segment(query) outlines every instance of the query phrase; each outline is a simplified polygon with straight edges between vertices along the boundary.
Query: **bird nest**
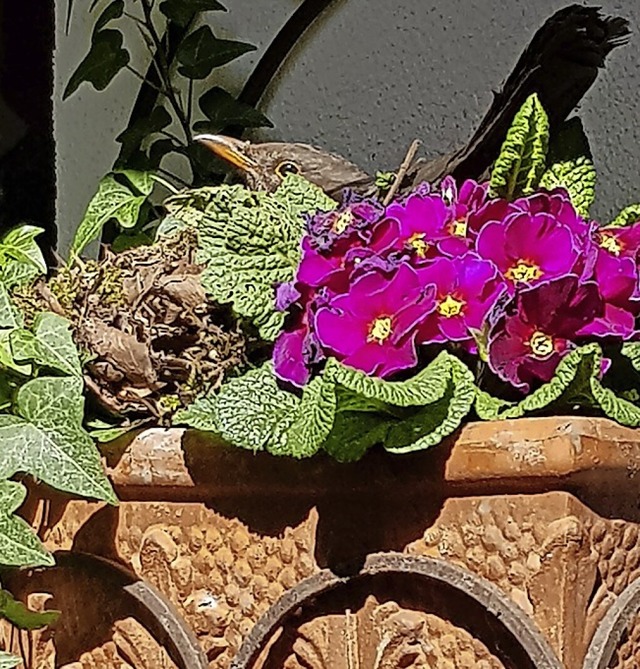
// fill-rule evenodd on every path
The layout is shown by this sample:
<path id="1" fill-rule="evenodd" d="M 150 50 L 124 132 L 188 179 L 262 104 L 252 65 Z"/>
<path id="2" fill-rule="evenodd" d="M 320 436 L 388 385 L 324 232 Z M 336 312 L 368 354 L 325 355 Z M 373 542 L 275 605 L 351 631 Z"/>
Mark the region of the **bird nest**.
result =
<path id="1" fill-rule="evenodd" d="M 152 417 L 161 423 L 178 408 L 188 404 L 203 391 L 217 388 L 231 371 L 243 369 L 247 361 L 248 336 L 230 310 L 207 299 L 199 278 L 202 268 L 195 260 L 196 242 L 194 232 L 184 232 L 153 245 L 131 249 L 118 254 L 107 251 L 99 262 L 89 261 L 62 268 L 49 280 L 40 282 L 17 297 L 27 312 L 36 313 L 44 307 L 69 319 L 73 327 L 75 341 L 85 356 L 85 381 L 91 397 L 104 412 L 133 419 Z"/>

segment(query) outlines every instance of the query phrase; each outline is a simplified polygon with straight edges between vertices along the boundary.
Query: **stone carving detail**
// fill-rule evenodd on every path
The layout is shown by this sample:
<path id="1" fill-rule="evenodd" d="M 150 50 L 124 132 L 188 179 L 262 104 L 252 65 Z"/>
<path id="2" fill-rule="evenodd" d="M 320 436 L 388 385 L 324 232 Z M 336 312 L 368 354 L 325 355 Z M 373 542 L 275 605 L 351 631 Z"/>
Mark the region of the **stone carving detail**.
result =
<path id="1" fill-rule="evenodd" d="M 361 609 L 355 612 L 348 611 L 343 615 L 322 615 L 300 625 L 293 633 L 294 639 L 291 652 L 282 665 L 286 669 L 416 669 L 453 669 L 457 667 L 473 667 L 477 669 L 503 669 L 504 665 L 478 640 L 473 638 L 468 632 L 435 615 L 402 607 L 395 602 L 380 603 L 370 595 Z M 264 657 L 256 664 L 256 669 L 281 666 Z"/>
<path id="2" fill-rule="evenodd" d="M 609 665 L 610 669 L 635 669 L 640 666 L 640 614 L 637 614 L 628 626 L 627 631 L 623 637 L 613 659 Z"/>

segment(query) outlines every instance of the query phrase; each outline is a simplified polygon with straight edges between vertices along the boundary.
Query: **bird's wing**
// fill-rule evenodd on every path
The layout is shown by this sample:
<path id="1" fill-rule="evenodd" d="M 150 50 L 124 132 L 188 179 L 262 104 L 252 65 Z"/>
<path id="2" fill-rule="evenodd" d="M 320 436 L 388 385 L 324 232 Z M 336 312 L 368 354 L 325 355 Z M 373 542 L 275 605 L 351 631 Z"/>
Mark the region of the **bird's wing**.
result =
<path id="1" fill-rule="evenodd" d="M 604 66 L 607 55 L 616 47 L 625 43 L 630 33 L 627 21 L 620 17 L 603 17 L 598 8 L 572 5 L 557 11 L 536 33 L 499 92 L 494 94 L 493 102 L 474 135 L 466 146 L 452 154 L 438 158 L 434 161 L 417 163 L 411 174 L 412 183 L 437 180 L 450 173 L 459 179 L 480 177 L 490 166 L 495 159 L 513 118 L 524 102 L 531 94 L 536 93 L 549 116 L 551 130 L 566 119 L 595 81 L 599 68 Z"/>

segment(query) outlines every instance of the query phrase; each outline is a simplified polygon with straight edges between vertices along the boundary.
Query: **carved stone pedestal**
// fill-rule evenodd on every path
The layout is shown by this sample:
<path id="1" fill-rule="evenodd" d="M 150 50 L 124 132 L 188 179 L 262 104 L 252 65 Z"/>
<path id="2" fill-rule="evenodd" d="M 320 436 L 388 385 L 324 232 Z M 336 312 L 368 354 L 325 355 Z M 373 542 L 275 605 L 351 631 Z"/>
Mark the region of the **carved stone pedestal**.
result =
<path id="1" fill-rule="evenodd" d="M 240 451 L 181 430 L 151 430 L 105 449 L 105 459 L 122 504 L 117 508 L 84 501 L 69 501 L 35 488 L 23 510 L 58 559 L 55 569 L 13 574 L 6 586 L 35 608 L 57 608 L 63 612 L 55 628 L 22 638 L 33 669 L 181 669 L 393 669 L 397 668 L 560 669 L 640 668 L 640 487 L 640 434 L 604 420 L 587 418 L 544 418 L 468 425 L 450 442 L 426 452 L 395 457 L 378 450 L 353 465 L 340 465 L 324 457 L 298 462 Z"/>

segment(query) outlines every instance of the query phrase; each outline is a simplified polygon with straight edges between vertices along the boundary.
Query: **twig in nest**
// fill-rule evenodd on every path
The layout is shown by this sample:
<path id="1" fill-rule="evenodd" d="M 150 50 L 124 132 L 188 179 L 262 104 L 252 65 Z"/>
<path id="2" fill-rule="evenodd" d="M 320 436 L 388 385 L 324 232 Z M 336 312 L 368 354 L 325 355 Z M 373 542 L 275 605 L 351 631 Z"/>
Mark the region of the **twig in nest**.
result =
<path id="1" fill-rule="evenodd" d="M 383 200 L 383 205 L 388 205 L 391 201 L 397 192 L 410 167 L 421 144 L 420 140 L 417 139 L 412 142 L 402 163 L 388 192 Z"/>

